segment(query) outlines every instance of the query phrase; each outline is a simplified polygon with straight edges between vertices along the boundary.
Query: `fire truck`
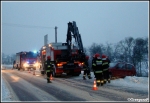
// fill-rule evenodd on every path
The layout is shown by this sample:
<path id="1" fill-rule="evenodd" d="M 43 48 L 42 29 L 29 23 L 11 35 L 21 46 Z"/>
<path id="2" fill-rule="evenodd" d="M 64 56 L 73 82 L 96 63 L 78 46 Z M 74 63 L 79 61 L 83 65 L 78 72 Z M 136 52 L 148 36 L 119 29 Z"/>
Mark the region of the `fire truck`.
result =
<path id="1" fill-rule="evenodd" d="M 82 42 L 81 35 L 79 33 L 78 28 L 75 21 L 71 22 L 69 22 L 68 25 L 67 35 L 66 42 L 64 43 L 59 42 L 51 43 L 45 45 L 41 47 L 40 52 L 41 66 L 40 71 L 41 69 L 41 74 L 43 74 L 45 73 L 44 66 L 44 62 L 47 58 L 45 57 L 50 56 L 51 56 L 51 61 L 53 64 L 54 65 L 53 76 L 61 76 L 62 73 L 66 73 L 68 75 L 74 75 L 79 76 L 81 73 L 82 67 L 85 60 L 86 55 L 85 54 Z M 74 42 L 76 43 L 72 43 L 72 39 L 73 37 L 75 41 Z"/>
<path id="2" fill-rule="evenodd" d="M 38 53 L 37 52 L 33 52 L 29 51 L 30 52 L 20 52 L 16 53 L 16 60 L 14 62 L 14 68 L 18 69 L 18 70 L 22 69 L 23 70 L 28 70 L 32 68 L 35 70 L 35 69 L 39 67 L 39 64 L 37 59 L 38 55 Z"/>

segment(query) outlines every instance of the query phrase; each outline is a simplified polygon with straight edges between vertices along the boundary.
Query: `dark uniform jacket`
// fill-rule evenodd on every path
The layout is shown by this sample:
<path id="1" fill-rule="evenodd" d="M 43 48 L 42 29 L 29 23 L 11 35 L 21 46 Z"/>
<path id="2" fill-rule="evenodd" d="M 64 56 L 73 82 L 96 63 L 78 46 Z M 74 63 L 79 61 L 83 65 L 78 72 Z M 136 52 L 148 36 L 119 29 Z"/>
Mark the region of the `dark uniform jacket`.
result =
<path id="1" fill-rule="evenodd" d="M 48 61 L 45 61 L 45 66 L 44 67 L 47 73 L 48 72 L 53 71 L 53 66 L 50 60 L 46 60 Z"/>
<path id="2" fill-rule="evenodd" d="M 94 72 L 95 70 L 96 65 L 95 67 L 93 64 L 95 60 L 95 58 L 93 58 L 92 61 L 92 68 Z"/>
<path id="3" fill-rule="evenodd" d="M 103 69 L 108 69 L 109 67 L 110 60 L 107 58 L 103 58 L 102 61 L 102 65 Z"/>
<path id="4" fill-rule="evenodd" d="M 93 64 L 92 65 L 94 66 L 95 72 L 98 71 L 102 71 L 103 70 L 102 67 L 102 59 L 101 58 L 97 58 L 93 60 Z"/>

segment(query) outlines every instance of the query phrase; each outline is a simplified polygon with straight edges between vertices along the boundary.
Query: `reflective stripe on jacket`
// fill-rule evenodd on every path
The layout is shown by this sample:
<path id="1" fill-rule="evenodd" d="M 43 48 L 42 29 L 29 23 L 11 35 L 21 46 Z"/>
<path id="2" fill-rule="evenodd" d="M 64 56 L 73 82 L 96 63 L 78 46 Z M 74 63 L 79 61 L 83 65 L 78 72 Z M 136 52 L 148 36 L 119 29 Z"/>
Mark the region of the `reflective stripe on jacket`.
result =
<path id="1" fill-rule="evenodd" d="M 50 72 L 53 71 L 53 66 L 50 60 L 46 60 L 48 61 L 45 61 L 45 68 L 46 72 Z"/>
<path id="2" fill-rule="evenodd" d="M 95 71 L 95 73 L 102 73 L 104 71 Z"/>
<path id="3" fill-rule="evenodd" d="M 96 60 L 96 65 L 101 65 L 102 64 L 102 60 Z"/>
<path id="4" fill-rule="evenodd" d="M 103 71 L 107 71 L 109 69 L 103 69 Z"/>
<path id="5" fill-rule="evenodd" d="M 94 63 L 91 65 L 96 66 L 96 64 Z"/>
<path id="6" fill-rule="evenodd" d="M 101 65 L 105 66 L 103 65 L 108 65 L 108 62 L 105 62 Z"/>
<path id="7" fill-rule="evenodd" d="M 52 70 L 46 70 L 46 72 L 50 72 L 54 70 Z"/>

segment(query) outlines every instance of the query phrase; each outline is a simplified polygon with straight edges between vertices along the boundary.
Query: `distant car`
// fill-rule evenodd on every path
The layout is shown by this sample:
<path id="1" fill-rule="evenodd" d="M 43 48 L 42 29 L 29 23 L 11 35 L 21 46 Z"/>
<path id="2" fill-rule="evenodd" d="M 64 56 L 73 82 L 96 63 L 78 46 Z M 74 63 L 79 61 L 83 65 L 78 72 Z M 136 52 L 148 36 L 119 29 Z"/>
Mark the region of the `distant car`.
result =
<path id="1" fill-rule="evenodd" d="M 110 63 L 109 72 L 111 77 L 125 78 L 127 76 L 135 76 L 136 74 L 136 70 L 134 66 L 135 65 L 133 65 L 129 63 L 122 62 L 119 62 L 115 63 Z"/>

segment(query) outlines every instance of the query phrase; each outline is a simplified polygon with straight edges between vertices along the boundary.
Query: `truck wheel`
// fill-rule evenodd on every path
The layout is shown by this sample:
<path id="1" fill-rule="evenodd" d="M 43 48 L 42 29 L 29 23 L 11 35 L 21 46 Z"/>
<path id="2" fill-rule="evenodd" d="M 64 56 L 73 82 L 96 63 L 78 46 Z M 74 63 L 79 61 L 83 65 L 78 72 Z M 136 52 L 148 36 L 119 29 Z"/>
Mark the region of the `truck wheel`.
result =
<path id="1" fill-rule="evenodd" d="M 54 78 L 55 77 L 57 76 L 54 70 L 53 70 L 52 74 Z"/>
<path id="2" fill-rule="evenodd" d="M 44 71 L 41 71 L 41 74 L 44 75 Z"/>

